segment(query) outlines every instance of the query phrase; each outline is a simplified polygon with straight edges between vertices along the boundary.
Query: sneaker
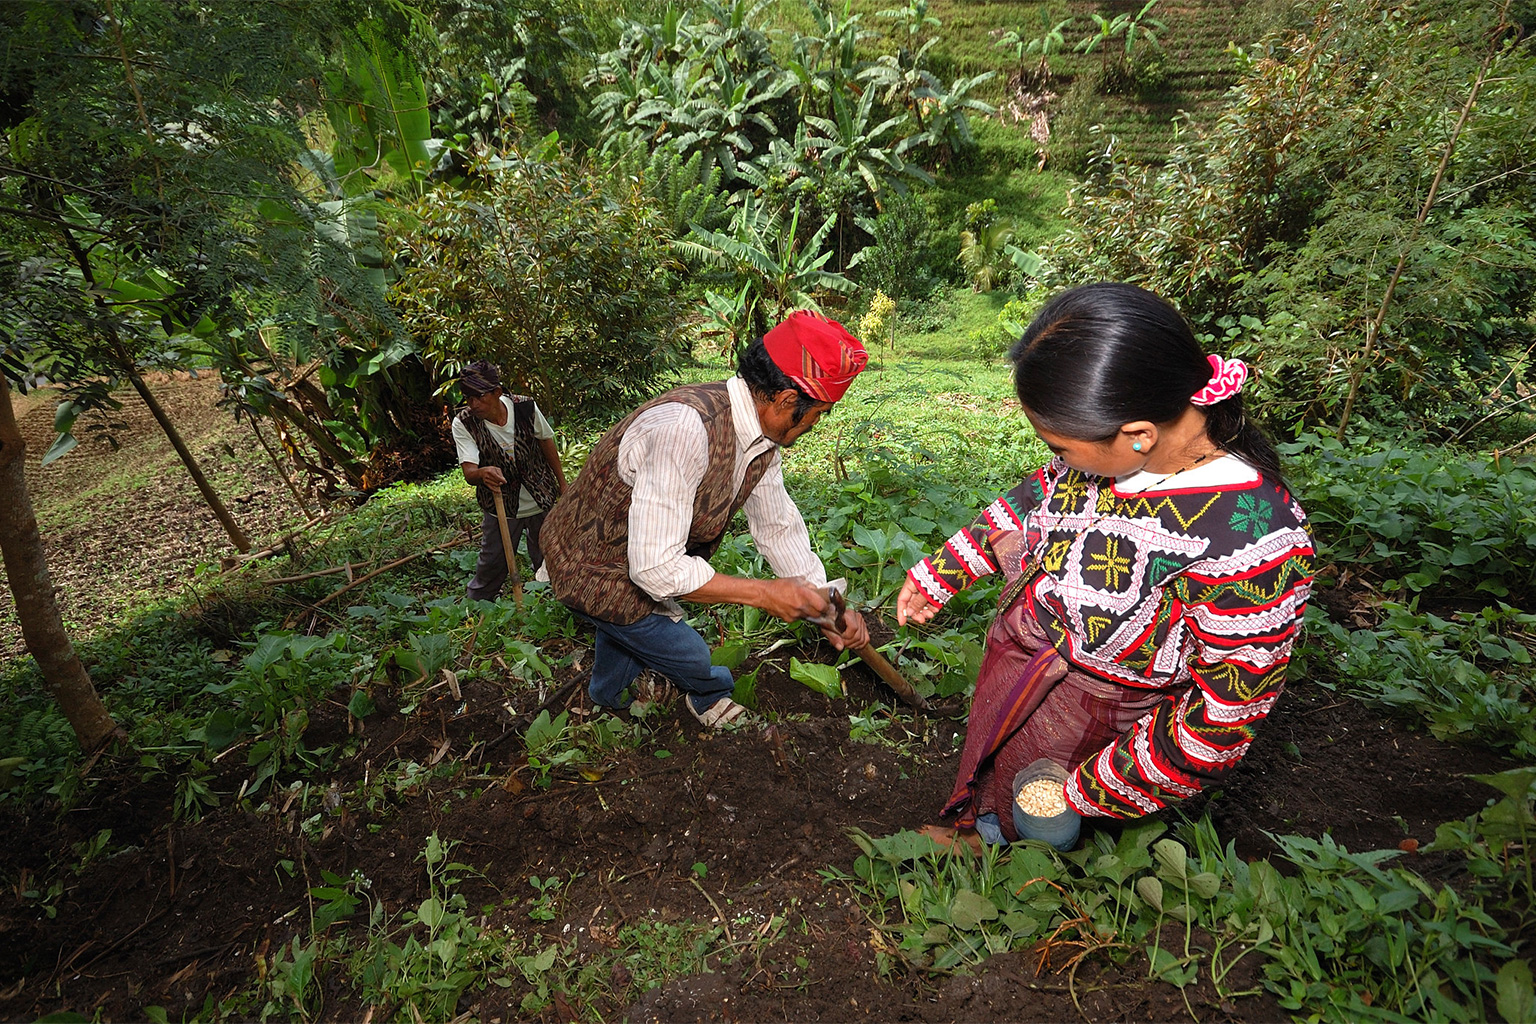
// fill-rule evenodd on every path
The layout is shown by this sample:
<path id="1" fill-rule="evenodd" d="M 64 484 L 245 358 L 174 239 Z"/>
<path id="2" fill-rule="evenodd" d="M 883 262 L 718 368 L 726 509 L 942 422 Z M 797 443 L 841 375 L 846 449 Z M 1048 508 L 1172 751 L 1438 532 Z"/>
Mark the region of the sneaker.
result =
<path id="1" fill-rule="evenodd" d="M 696 709 L 692 698 L 685 699 L 685 703 L 692 716 L 706 727 L 712 729 L 723 729 L 736 725 L 743 724 L 750 713 L 747 708 L 728 697 L 721 697 L 702 711 Z"/>

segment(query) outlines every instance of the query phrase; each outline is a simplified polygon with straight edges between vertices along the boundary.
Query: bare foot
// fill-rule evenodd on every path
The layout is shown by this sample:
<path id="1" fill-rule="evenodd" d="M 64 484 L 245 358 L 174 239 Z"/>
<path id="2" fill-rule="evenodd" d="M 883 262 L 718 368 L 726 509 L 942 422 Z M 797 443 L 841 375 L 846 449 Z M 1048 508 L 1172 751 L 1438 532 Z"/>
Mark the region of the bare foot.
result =
<path id="1" fill-rule="evenodd" d="M 919 830 L 919 834 L 930 838 L 937 844 L 945 848 L 953 848 L 958 840 L 973 853 L 979 855 L 982 850 L 982 838 L 972 829 L 958 829 L 937 825 L 927 825 Z"/>

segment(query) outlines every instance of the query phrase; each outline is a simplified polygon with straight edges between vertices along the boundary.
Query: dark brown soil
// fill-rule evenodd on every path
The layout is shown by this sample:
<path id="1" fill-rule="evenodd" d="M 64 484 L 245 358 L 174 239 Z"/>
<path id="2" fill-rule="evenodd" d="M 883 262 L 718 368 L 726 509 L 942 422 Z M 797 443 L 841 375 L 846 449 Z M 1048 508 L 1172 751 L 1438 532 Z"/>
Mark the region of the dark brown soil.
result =
<path id="1" fill-rule="evenodd" d="M 143 1020 L 145 1007 L 162 1006 L 173 1020 L 213 1002 L 248 1018 L 261 1008 L 227 1002 L 251 986 L 258 960 L 309 931 L 307 889 L 323 872 L 363 872 L 390 915 L 413 907 L 428 894 L 420 853 L 432 831 L 461 843 L 453 855 L 482 872 L 462 884 L 470 907 L 489 906 L 488 926 L 526 938 L 575 939 L 581 952 L 601 953 L 619 926 L 644 920 L 725 924 L 706 968 L 640 994 L 615 971 L 611 998 L 587 1007 L 565 992 L 539 1018 L 659 1021 L 1068 1020 L 1091 1020 L 1199 1020 L 1280 1021 L 1288 1018 L 1267 995 L 1225 1004 L 1206 988 L 1176 989 L 1100 959 L 1086 960 L 1071 978 L 1033 951 L 994 957 L 973 976 L 881 975 L 876 968 L 877 933 L 844 888 L 817 874 L 828 865 L 850 872 L 858 851 L 845 834 L 850 827 L 882 835 L 932 822 L 952 780 L 959 725 L 947 719 L 901 716 L 895 728 L 912 734 L 906 749 L 849 742 L 848 710 L 889 695 L 861 668 L 850 670 L 851 702 L 832 702 L 789 680 L 774 661 L 759 674 L 762 709 L 795 719 L 709 736 L 675 706 L 654 721 L 655 740 L 594 766 L 596 778 L 559 770 L 548 790 L 535 788 L 518 739 L 496 740 L 526 722 L 539 696 L 489 679 L 468 679 L 460 702 L 444 690 L 407 718 L 385 706 L 364 724 L 366 745 L 333 773 L 342 792 L 393 759 L 464 758 L 478 768 L 387 799 L 376 811 L 327 817 L 323 836 L 307 840 L 299 824 L 317 808 L 280 804 L 265 814 L 222 808 L 198 823 L 172 822 L 170 784 L 141 781 L 129 765 L 104 765 L 87 801 L 67 814 L 0 812 L 0 878 L 46 877 L 51 857 L 68 865 L 71 846 L 111 827 L 113 854 L 75 875 L 66 867 L 51 869 L 67 885 L 51 919 L 10 893 L 0 897 L 0 1019 L 26 1019 L 65 1008 L 106 1020 Z M 1435 825 L 1483 807 L 1486 791 L 1463 775 L 1503 767 L 1488 753 L 1446 746 L 1313 687 L 1299 686 L 1284 699 L 1223 792 L 1206 800 L 1220 831 L 1250 857 L 1274 851 L 1265 833 L 1332 834 L 1349 849 L 1396 848 L 1404 838 L 1431 839 Z M 518 1006 L 529 987 L 514 969 L 512 986 L 470 989 L 460 1008 L 490 1022 L 525 1019 Z M 553 921 L 533 922 L 530 876 L 571 878 Z M 333 981 L 318 1016 L 327 1020 L 362 1020 L 370 1010 Z M 310 741 L 345 736 L 345 714 L 316 711 Z M 756 943 L 776 914 L 788 921 L 765 945 Z M 233 789 L 244 769 L 230 768 L 219 788 Z M 1414 855 L 1408 863 L 1430 873 L 1443 866 Z M 584 710 L 577 686 L 569 707 Z"/>
<path id="2" fill-rule="evenodd" d="M 326 814 L 317 795 L 279 799 L 261 814 L 227 806 L 247 773 L 239 748 L 216 766 L 225 805 L 196 823 L 172 820 L 173 779 L 143 775 L 135 757 L 99 761 L 86 794 L 69 812 L 0 804 L 0 1020 L 28 1020 L 63 1009 L 105 1020 L 142 1020 L 152 1006 L 176 1020 L 212 1004 L 234 1019 L 256 1018 L 262 1006 L 237 1002 L 281 946 L 309 933 L 309 887 L 357 869 L 393 919 L 428 895 L 420 853 L 431 833 L 460 843 L 453 856 L 480 871 L 462 883 L 469 907 L 488 907 L 486 926 L 522 938 L 528 946 L 575 940 L 580 958 L 604 953 L 618 927 L 646 920 L 722 927 L 700 971 L 644 992 L 619 972 L 594 1006 L 560 990 L 542 1020 L 1187 1020 L 1286 1020 L 1266 995 L 1224 1004 L 1206 987 L 1181 992 L 1100 958 L 1086 960 L 1071 978 L 1032 950 L 992 958 L 974 975 L 879 974 L 877 933 L 841 885 L 822 882 L 821 868 L 850 871 L 858 852 L 845 830 L 882 835 L 932 822 L 951 785 L 961 724 L 943 717 L 899 717 L 903 748 L 849 742 L 848 712 L 889 695 L 863 668 L 849 670 L 850 701 L 833 703 L 785 677 L 783 650 L 759 675 L 760 704 L 779 724 L 708 736 L 675 706 L 652 722 L 653 739 L 578 772 L 558 770 L 549 789 L 534 787 L 519 737 L 541 696 L 502 679 L 466 679 L 461 701 L 442 689 L 406 717 L 387 693 L 330 779 L 345 793 L 399 761 L 465 766 L 454 776 L 379 796 L 373 809 Z M 1332 835 L 1351 850 L 1397 847 L 1482 807 L 1489 791 L 1464 776 L 1507 767 L 1485 751 L 1444 745 L 1310 684 L 1288 692 L 1223 791 L 1197 801 L 1246 857 L 1273 853 L 1268 834 Z M 52 402 L 33 402 L 21 420 L 29 443 L 29 476 L 68 617 L 80 633 L 111 622 L 127 593 L 181 587 L 198 561 L 213 561 L 230 549 L 140 403 L 129 394 L 115 451 L 94 432 L 67 458 L 42 471 L 35 462 L 51 440 Z M 214 382 L 181 380 L 155 386 L 250 532 L 270 536 L 302 515 L 247 433 L 216 408 Z M 489 1023 L 517 1021 L 528 984 L 511 968 L 512 987 L 471 988 L 460 1008 Z M 326 1020 L 385 1019 L 390 1007 L 364 1007 L 331 971 L 317 1016 Z M 329 701 L 310 711 L 309 746 L 347 739 L 348 716 Z M 552 921 L 533 920 L 532 876 L 569 879 Z M 21 651 L 8 594 L 0 595 L 0 657 Z M 105 828 L 112 832 L 107 851 L 77 872 L 86 844 Z M 26 892 L 62 885 L 50 918 Z M 1409 855 L 1407 864 L 1433 876 L 1450 870 L 1433 857 Z M 124 485 L 93 495 L 90 489 L 115 473 Z"/>

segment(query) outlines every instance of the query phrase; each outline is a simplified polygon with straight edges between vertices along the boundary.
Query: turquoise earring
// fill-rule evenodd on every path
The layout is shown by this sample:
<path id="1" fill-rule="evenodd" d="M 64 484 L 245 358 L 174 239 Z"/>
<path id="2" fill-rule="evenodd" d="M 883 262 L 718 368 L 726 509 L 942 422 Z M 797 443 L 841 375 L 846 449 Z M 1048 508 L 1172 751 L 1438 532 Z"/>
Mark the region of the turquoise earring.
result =
<path id="1" fill-rule="evenodd" d="M 1132 443 L 1133 450 L 1137 452 L 1141 452 L 1143 447 L 1141 442 L 1137 441 Z"/>

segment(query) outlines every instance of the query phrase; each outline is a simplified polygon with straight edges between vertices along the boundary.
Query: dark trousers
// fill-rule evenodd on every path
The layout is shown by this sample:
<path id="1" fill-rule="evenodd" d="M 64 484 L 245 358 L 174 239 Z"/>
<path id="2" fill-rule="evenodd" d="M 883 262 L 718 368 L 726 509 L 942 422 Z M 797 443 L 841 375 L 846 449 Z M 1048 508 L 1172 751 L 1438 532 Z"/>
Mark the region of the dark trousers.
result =
<path id="1" fill-rule="evenodd" d="M 483 513 L 482 526 L 482 542 L 474 576 L 467 587 L 466 596 L 473 600 L 495 600 L 501 592 L 508 574 L 499 525 L 495 513 Z M 509 518 L 508 525 L 514 558 L 520 536 L 526 533 L 528 556 L 536 573 L 543 560 L 538 538 L 546 515 L 542 512 L 535 516 L 524 518 Z"/>

